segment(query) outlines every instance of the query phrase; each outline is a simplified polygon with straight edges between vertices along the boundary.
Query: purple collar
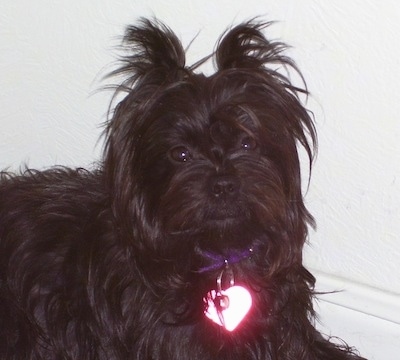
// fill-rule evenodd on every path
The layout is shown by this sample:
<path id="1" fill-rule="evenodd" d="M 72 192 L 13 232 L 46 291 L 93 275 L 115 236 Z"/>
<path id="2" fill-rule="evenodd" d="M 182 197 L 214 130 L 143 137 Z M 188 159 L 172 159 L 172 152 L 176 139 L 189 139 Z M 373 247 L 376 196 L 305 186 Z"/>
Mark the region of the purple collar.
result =
<path id="1" fill-rule="evenodd" d="M 196 272 L 203 273 L 220 269 L 229 264 L 233 264 L 238 263 L 245 259 L 249 258 L 253 252 L 252 248 L 244 250 L 231 250 L 226 254 L 219 254 L 207 251 L 201 251 L 201 255 L 211 263 L 209 265 L 202 267 Z"/>

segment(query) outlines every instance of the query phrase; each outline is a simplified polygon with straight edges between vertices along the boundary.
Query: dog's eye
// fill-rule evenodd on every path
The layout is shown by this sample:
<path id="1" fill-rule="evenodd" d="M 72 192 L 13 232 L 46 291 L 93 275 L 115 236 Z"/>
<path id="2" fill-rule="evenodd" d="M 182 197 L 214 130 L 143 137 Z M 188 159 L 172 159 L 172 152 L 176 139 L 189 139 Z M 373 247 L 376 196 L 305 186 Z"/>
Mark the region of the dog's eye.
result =
<path id="1" fill-rule="evenodd" d="M 173 148 L 170 150 L 170 155 L 172 159 L 178 162 L 185 162 L 191 159 L 192 157 L 191 153 L 190 152 L 186 147 L 182 146 L 178 146 Z"/>
<path id="2" fill-rule="evenodd" d="M 255 139 L 249 136 L 245 136 L 247 137 L 242 138 L 241 143 L 241 148 L 245 150 L 253 150 L 257 147 L 257 143 Z"/>

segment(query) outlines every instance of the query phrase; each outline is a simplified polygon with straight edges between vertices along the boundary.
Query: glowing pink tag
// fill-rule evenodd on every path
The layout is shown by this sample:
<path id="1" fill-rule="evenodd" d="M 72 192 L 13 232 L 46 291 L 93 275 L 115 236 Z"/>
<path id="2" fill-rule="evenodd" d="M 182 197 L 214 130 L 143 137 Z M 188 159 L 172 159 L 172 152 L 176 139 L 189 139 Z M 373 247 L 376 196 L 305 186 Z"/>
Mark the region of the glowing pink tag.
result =
<path id="1" fill-rule="evenodd" d="M 242 321 L 250 310 L 252 303 L 252 298 L 248 290 L 240 286 L 233 286 L 225 290 L 221 290 L 218 294 L 215 290 L 211 290 L 207 295 L 207 300 L 208 306 L 205 312 L 205 315 L 214 322 L 229 331 L 233 331 Z M 218 304 L 219 312 L 217 309 L 216 302 Z"/>

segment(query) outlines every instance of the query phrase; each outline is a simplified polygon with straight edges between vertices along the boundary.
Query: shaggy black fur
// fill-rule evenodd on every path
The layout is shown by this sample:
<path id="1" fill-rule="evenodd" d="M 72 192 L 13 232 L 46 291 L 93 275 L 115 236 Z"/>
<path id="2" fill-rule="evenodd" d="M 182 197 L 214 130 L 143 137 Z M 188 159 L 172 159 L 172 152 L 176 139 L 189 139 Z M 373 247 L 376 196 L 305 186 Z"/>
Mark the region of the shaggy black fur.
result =
<path id="1" fill-rule="evenodd" d="M 297 96 L 306 90 L 299 89 L 273 67 L 291 67 L 297 70 L 293 61 L 283 55 L 285 44 L 267 41 L 261 31 L 269 24 L 252 21 L 236 26 L 222 37 L 215 52 L 216 73 L 208 77 L 194 72 L 202 61 L 191 67 L 185 67 L 185 52 L 175 35 L 163 23 L 143 19 L 139 24 L 128 28 L 124 40 L 129 53 L 122 60 L 122 67 L 113 74 L 126 76 L 116 93 L 126 92 L 124 99 L 117 105 L 107 126 L 104 159 L 96 171 L 60 168 L 41 172 L 29 171 L 21 175 L 3 174 L 0 187 L 0 359 L 196 359 L 323 360 L 359 359 L 348 346 L 333 345 L 315 330 L 312 304 L 314 277 L 302 266 L 302 250 L 312 218 L 303 203 L 297 145 L 302 146 L 312 161 L 316 138 L 313 122 Z M 225 265 L 216 261 L 251 249 L 252 253 L 231 264 L 235 283 L 246 287 L 252 295 L 253 307 L 236 330 L 230 333 L 204 316 L 207 292 L 216 288 L 216 279 Z"/>

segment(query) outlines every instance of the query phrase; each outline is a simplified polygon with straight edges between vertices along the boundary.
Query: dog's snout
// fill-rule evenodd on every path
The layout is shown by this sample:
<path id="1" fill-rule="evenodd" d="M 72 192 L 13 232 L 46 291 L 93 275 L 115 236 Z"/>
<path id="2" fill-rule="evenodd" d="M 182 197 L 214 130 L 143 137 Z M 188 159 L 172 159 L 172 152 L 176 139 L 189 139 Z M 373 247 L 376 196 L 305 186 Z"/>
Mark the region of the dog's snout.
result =
<path id="1" fill-rule="evenodd" d="M 235 177 L 227 175 L 221 175 L 214 178 L 211 183 L 211 191 L 213 195 L 213 196 L 217 197 L 226 196 L 233 196 L 237 194 L 239 189 L 239 181 Z"/>

